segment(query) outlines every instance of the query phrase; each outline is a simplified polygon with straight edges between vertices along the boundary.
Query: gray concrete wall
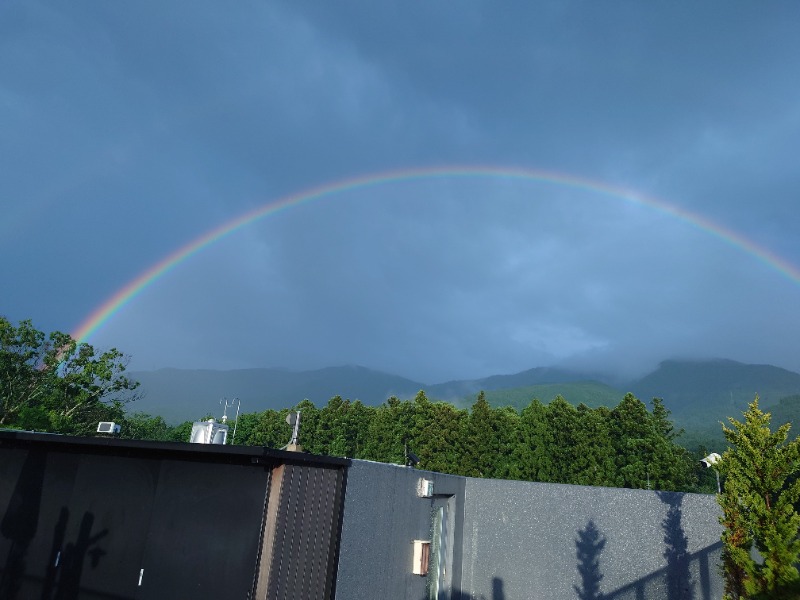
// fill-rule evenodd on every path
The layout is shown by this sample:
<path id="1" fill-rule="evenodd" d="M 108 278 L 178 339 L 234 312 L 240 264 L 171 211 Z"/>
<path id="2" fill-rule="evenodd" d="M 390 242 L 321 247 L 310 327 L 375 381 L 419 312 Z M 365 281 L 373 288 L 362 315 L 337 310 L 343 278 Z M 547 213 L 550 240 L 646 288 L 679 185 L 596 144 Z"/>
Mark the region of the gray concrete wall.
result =
<path id="1" fill-rule="evenodd" d="M 412 540 L 417 539 L 431 539 L 431 513 L 435 504 L 445 499 L 453 499 L 453 524 L 456 530 L 454 563 L 460 572 L 463 523 L 463 505 L 465 478 L 423 471 L 400 466 L 354 460 L 348 469 L 335 598 L 343 600 L 423 600 L 426 596 L 427 578 L 412 574 Z M 417 494 L 417 484 L 421 477 L 433 479 L 436 498 L 420 498 Z M 455 580 L 459 579 L 460 573 L 455 573 Z"/>
<path id="2" fill-rule="evenodd" d="M 721 527 L 716 520 L 719 512 L 714 496 L 467 478 L 425 472 L 393 465 L 354 461 L 348 472 L 336 593 L 340 600 L 426 600 L 428 579 L 411 574 L 412 540 L 431 538 L 431 514 L 434 507 L 446 502 L 454 534 L 447 576 L 453 590 L 452 600 L 576 600 L 711 600 L 722 596 L 722 581 L 718 570 Z M 434 480 L 435 498 L 419 498 L 415 490 L 420 476 Z"/>
<path id="3" fill-rule="evenodd" d="M 631 599 L 710 600 L 722 597 L 722 582 L 718 570 L 721 528 L 717 521 L 718 507 L 713 496 L 509 481 L 468 479 L 466 485 L 462 589 L 472 597 L 493 600 L 547 599 L 616 600 Z"/>

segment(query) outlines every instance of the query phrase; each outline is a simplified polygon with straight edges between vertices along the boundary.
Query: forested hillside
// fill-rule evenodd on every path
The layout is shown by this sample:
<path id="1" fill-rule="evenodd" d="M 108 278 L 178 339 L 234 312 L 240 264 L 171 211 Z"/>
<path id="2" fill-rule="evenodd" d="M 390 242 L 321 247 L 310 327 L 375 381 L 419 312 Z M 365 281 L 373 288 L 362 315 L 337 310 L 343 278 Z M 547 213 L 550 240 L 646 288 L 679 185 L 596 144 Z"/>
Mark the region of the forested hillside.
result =
<path id="1" fill-rule="evenodd" d="M 711 488 L 698 481 L 696 458 L 675 442 L 676 434 L 663 403 L 654 400 L 651 409 L 629 393 L 614 408 L 574 406 L 559 397 L 546 405 L 534 399 L 520 412 L 510 407 L 492 408 L 482 393 L 470 409 L 459 409 L 449 403 L 430 401 L 422 391 L 413 400 L 403 401 L 393 397 L 377 408 L 335 397 L 320 409 L 307 400 L 293 408 L 301 413 L 300 443 L 307 452 L 403 464 L 409 454 L 418 457 L 417 468 L 459 475 L 589 485 L 693 491 Z M 289 408 L 240 415 L 238 421 L 229 423 L 236 443 L 280 448 L 288 443 L 292 430 L 285 421 Z M 133 414 L 123 427 L 123 436 L 183 441 L 189 438 L 191 422 L 170 428 L 159 418 Z"/>
<path id="2" fill-rule="evenodd" d="M 534 398 L 546 403 L 560 396 L 574 406 L 584 404 L 592 408 L 597 408 L 601 406 L 612 407 L 616 405 L 624 394 L 608 385 L 596 382 L 575 382 L 573 383 L 554 383 L 533 385 L 509 389 L 485 390 L 485 396 L 490 405 L 497 407 L 510 406 L 522 411 Z M 456 405 L 462 407 L 469 407 L 478 397 L 477 393 L 459 401 Z"/>

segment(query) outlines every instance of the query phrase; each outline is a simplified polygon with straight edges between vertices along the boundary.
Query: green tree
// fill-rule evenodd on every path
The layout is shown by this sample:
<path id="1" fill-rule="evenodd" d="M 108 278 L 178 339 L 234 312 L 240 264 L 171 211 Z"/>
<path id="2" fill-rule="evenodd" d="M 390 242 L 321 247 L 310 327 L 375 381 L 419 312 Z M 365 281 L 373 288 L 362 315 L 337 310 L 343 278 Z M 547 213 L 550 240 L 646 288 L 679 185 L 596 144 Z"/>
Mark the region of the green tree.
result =
<path id="1" fill-rule="evenodd" d="M 324 454 L 324 441 L 319 439 L 318 432 L 320 426 L 321 412 L 311 400 L 305 398 L 288 412 L 300 412 L 299 442 L 305 452 L 316 454 Z M 288 413 L 283 413 L 283 424 L 286 429 L 287 433 L 283 434 L 285 440 L 274 447 L 282 447 L 289 442 L 294 428 L 285 421 Z"/>
<path id="2" fill-rule="evenodd" d="M 630 488 L 646 488 L 650 486 L 649 475 L 651 466 L 653 435 L 652 423 L 646 405 L 629 392 L 611 412 L 611 429 L 616 455 L 616 463 L 620 486 Z"/>
<path id="3" fill-rule="evenodd" d="M 518 442 L 520 423 L 520 416 L 516 409 L 510 406 L 504 406 L 493 410 L 492 417 L 493 427 L 496 432 L 496 462 L 493 477 L 498 478 L 510 478 L 515 469 L 513 463 L 513 452 Z"/>
<path id="4" fill-rule="evenodd" d="M 360 456 L 368 434 L 370 421 L 373 415 L 374 408 L 364 406 L 359 400 L 352 402 L 348 399 L 343 399 L 338 395 L 329 400 L 328 404 L 319 411 L 319 420 L 315 436 L 314 443 L 319 445 L 321 453 L 336 456 L 341 456 L 353 458 Z M 301 432 L 303 422 L 301 418 Z"/>
<path id="5" fill-rule="evenodd" d="M 797 598 L 800 593 L 800 577 L 796 566 L 800 560 L 800 516 L 795 508 L 800 496 L 800 440 L 787 441 L 790 424 L 783 424 L 774 433 L 770 429 L 771 414 L 760 411 L 757 395 L 740 421 L 729 418 L 730 428 L 723 424 L 723 432 L 730 445 L 722 456 L 719 467 L 725 478 L 723 492 L 717 496 L 723 512 L 720 520 L 723 526 L 723 563 L 726 598 L 731 600 L 750 599 L 782 599 Z M 762 559 L 757 561 L 751 553 L 754 547 Z"/>
<path id="6" fill-rule="evenodd" d="M 462 437 L 464 446 L 460 474 L 477 477 L 503 477 L 515 470 L 508 464 L 516 444 L 515 439 L 519 418 L 514 409 L 493 409 L 486 400 L 485 393 L 481 391 L 471 409 L 468 417 L 463 420 Z"/>
<path id="7" fill-rule="evenodd" d="M 464 450 L 460 474 L 475 477 L 490 477 L 494 469 L 494 458 L 493 454 L 495 450 L 494 435 L 491 416 L 492 410 L 486 399 L 482 390 L 471 408 L 469 416 L 465 421 L 462 435 Z"/>
<path id="8" fill-rule="evenodd" d="M 443 402 L 430 402 L 423 392 L 419 392 L 414 401 L 414 426 L 412 430 L 412 450 L 421 459 L 418 468 L 445 473 L 458 473 L 461 466 L 462 443 L 461 434 L 463 423 L 467 416 L 466 411 L 458 409 L 451 404 Z"/>
<path id="9" fill-rule="evenodd" d="M 16 327 L 6 318 L 0 316 L 0 426 L 43 429 L 62 433 L 85 434 L 94 432 L 98 421 L 122 419 L 124 405 L 135 399 L 134 391 L 139 385 L 123 375 L 127 362 L 126 357 L 114 348 L 99 354 L 90 344 L 79 343 L 68 334 L 56 331 L 47 335 L 35 328 L 30 320 L 24 320 Z"/>
<path id="10" fill-rule="evenodd" d="M 553 471 L 551 459 L 549 452 L 552 441 L 552 436 L 546 416 L 547 407 L 537 399 L 533 399 L 522 411 L 518 423 L 517 442 L 513 450 L 509 476 L 514 479 L 549 482 L 553 480 Z"/>
<path id="11" fill-rule="evenodd" d="M 676 432 L 670 418 L 670 412 L 664 405 L 660 398 L 652 398 L 653 407 L 650 419 L 652 427 L 652 440 L 649 445 L 651 452 L 649 470 L 651 485 L 654 489 L 669 491 L 685 490 L 696 487 L 697 482 L 694 470 L 695 462 L 690 453 L 676 442 L 676 438 L 683 434 L 682 430 Z"/>
<path id="12" fill-rule="evenodd" d="M 124 439 L 149 440 L 152 441 L 171 441 L 173 428 L 169 426 L 161 416 L 154 416 L 140 412 L 135 412 L 124 417 L 120 423 L 121 427 L 120 437 Z"/>
<path id="13" fill-rule="evenodd" d="M 581 443 L 580 437 L 579 416 L 577 409 L 566 401 L 562 396 L 558 395 L 547 406 L 546 417 L 552 438 L 549 452 L 551 457 L 553 481 L 561 483 L 573 483 L 579 473 L 588 468 L 583 456 L 578 463 L 578 448 Z"/>
<path id="14" fill-rule="evenodd" d="M 289 409 L 282 409 L 278 411 L 270 409 L 257 413 L 239 414 L 236 425 L 236 443 L 241 445 L 262 446 L 273 448 L 280 448 L 287 444 L 291 436 L 292 429 L 285 420 Z"/>
<path id="15" fill-rule="evenodd" d="M 193 421 L 185 421 L 173 427 L 172 427 L 169 433 L 168 441 L 189 443 L 193 425 Z"/>
<path id="16" fill-rule="evenodd" d="M 412 431 L 415 425 L 415 407 L 411 402 L 399 400 L 396 396 L 391 396 L 384 404 L 377 408 L 368 430 L 368 435 L 365 441 L 362 456 L 369 460 L 398 464 L 404 463 L 407 444 L 412 443 L 411 451 L 415 451 L 412 438 Z"/>
<path id="17" fill-rule="evenodd" d="M 614 486 L 617 482 L 617 477 L 615 465 L 615 452 L 610 433 L 611 429 L 610 411 L 604 407 L 592 409 L 582 403 L 577 408 L 577 422 L 575 464 L 570 483 L 595 486 Z"/>

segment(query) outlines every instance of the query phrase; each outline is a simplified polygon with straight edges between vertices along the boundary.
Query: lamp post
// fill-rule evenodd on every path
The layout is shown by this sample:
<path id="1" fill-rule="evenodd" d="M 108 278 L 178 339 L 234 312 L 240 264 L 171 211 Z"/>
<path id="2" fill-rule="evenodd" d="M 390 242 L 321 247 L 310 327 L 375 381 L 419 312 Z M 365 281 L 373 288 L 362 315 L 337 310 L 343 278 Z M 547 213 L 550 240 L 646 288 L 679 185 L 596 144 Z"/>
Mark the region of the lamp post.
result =
<path id="1" fill-rule="evenodd" d="M 716 477 L 718 492 L 721 495 L 721 487 L 719 473 L 718 469 L 715 465 L 720 461 L 722 457 L 717 453 L 712 453 L 700 460 L 700 464 L 705 468 L 709 468 L 713 467 Z"/>

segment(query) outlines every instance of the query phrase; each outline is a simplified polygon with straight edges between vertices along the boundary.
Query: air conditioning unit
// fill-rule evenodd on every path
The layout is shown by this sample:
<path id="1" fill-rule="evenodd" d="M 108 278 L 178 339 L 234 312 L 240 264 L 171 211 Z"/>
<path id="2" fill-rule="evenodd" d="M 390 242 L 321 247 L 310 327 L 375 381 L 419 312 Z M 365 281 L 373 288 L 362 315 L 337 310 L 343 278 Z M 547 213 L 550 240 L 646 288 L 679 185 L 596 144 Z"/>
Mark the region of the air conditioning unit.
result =
<path id="1" fill-rule="evenodd" d="M 212 444 L 219 445 L 225 445 L 228 431 L 228 425 L 216 422 L 213 418 L 206 421 L 198 421 L 193 423 L 190 439 L 190 443 Z"/>
<path id="2" fill-rule="evenodd" d="M 106 434 L 115 435 L 119 434 L 121 429 L 120 425 L 113 422 L 99 422 L 97 429 L 97 432 Z"/>

